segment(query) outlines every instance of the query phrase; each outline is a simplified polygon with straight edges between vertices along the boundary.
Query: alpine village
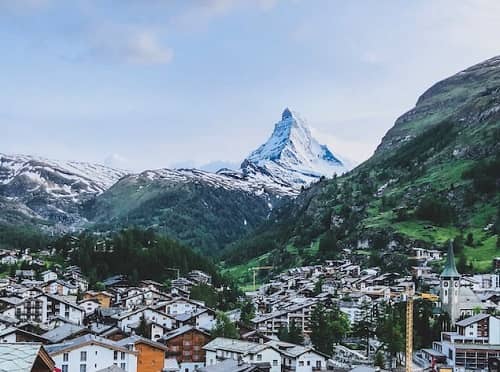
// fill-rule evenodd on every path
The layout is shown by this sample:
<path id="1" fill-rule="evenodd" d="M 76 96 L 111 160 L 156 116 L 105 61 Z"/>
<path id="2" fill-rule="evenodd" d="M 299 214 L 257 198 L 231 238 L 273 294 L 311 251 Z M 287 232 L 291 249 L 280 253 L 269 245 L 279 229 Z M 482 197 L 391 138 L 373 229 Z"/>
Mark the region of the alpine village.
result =
<path id="1" fill-rule="evenodd" d="M 348 162 L 320 142 L 306 120 L 292 108 L 277 108 L 274 127 L 269 125 L 270 138 L 248 155 L 239 167 L 223 167 L 215 171 L 187 167 L 152 169 L 136 172 L 93 163 L 54 160 L 34 155 L 0 154 L 0 371 L 67 372 L 235 372 L 381 371 L 430 372 L 499 371 L 500 351 L 500 57 L 493 57 L 434 84 L 419 97 L 414 108 L 400 116 L 381 140 L 373 155 L 359 164 Z"/>

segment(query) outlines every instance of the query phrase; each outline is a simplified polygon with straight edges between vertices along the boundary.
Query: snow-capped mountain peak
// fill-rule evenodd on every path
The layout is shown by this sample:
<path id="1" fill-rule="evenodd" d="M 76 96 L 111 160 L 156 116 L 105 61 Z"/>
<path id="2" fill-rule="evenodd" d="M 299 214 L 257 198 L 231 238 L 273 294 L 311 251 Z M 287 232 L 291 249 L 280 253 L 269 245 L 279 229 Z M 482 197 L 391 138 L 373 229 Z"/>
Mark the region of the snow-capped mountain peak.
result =
<path id="1" fill-rule="evenodd" d="M 341 160 L 332 153 L 327 146 L 319 143 L 312 135 L 307 123 L 298 113 L 285 108 L 280 121 L 275 124 L 274 130 L 270 138 L 256 150 L 251 153 L 242 165 L 242 170 L 254 171 L 255 167 L 260 168 L 267 173 L 279 178 L 282 183 L 287 183 L 294 187 L 300 187 L 311 183 L 323 176 L 330 177 L 348 170 Z"/>

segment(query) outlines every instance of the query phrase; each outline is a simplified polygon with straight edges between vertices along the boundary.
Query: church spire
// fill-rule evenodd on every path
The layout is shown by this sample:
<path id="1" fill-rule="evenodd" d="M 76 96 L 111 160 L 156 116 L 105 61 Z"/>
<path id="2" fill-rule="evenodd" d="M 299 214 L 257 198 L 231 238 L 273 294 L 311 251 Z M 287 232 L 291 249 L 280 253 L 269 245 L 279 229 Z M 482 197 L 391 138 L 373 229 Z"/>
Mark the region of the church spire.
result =
<path id="1" fill-rule="evenodd" d="M 460 274 L 458 272 L 455 264 L 455 260 L 453 248 L 453 244 L 454 243 L 450 242 L 448 249 L 447 257 L 444 269 L 442 273 L 441 272 L 441 277 L 450 278 L 460 278 Z"/>

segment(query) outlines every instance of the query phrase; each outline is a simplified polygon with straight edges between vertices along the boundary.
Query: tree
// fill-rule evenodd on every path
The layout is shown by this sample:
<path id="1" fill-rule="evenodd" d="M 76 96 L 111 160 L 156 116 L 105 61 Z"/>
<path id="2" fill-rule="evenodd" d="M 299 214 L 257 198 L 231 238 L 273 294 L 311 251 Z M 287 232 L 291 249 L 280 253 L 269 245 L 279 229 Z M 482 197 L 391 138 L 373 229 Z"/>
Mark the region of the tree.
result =
<path id="1" fill-rule="evenodd" d="M 376 353 L 374 362 L 374 366 L 379 367 L 382 369 L 385 369 L 385 359 L 383 353 L 379 351 L 379 352 Z"/>
<path id="2" fill-rule="evenodd" d="M 338 249 L 337 240 L 335 235 L 333 231 L 329 229 L 328 231 L 324 233 L 320 239 L 318 251 L 318 256 L 321 260 L 335 258 L 338 253 Z"/>
<path id="3" fill-rule="evenodd" d="M 469 246 L 473 246 L 474 244 L 473 234 L 474 233 L 470 232 L 467 234 L 467 238 L 465 244 Z"/>
<path id="4" fill-rule="evenodd" d="M 191 288 L 190 294 L 190 298 L 195 299 L 193 300 L 203 301 L 207 307 L 213 308 L 217 306 L 218 296 L 217 298 L 217 293 L 212 286 L 205 284 L 199 284 Z"/>
<path id="5" fill-rule="evenodd" d="M 250 325 L 251 324 L 251 320 L 255 317 L 255 309 L 253 303 L 249 300 L 247 299 L 242 303 L 241 308 L 241 312 L 240 319 L 242 323 L 246 325 Z"/>
<path id="6" fill-rule="evenodd" d="M 295 321 L 292 321 L 288 328 L 284 327 L 280 328 L 278 333 L 278 337 L 280 341 L 287 342 L 300 345 L 304 343 L 304 338 L 302 332 L 300 328 L 296 326 Z"/>
<path id="7" fill-rule="evenodd" d="M 463 274 L 468 272 L 469 271 L 465 254 L 462 252 L 459 256 L 459 258 L 457 264 L 457 270 L 461 273 Z"/>
<path id="8" fill-rule="evenodd" d="M 141 318 L 138 326 L 136 329 L 136 334 L 145 338 L 149 338 L 148 339 L 151 337 L 150 326 L 147 321 L 144 315 L 144 313 Z"/>
<path id="9" fill-rule="evenodd" d="M 454 253 L 457 254 L 461 253 L 463 251 L 464 247 L 464 239 L 462 235 L 460 235 L 462 234 L 458 235 L 453 239 L 453 243 Z"/>
<path id="10" fill-rule="evenodd" d="M 216 316 L 216 322 L 215 326 L 212 331 L 212 337 L 221 337 L 237 339 L 239 338 L 239 334 L 237 329 L 235 325 L 229 319 L 226 314 L 222 312 L 218 312 Z"/>
<path id="11" fill-rule="evenodd" d="M 324 283 L 323 279 L 319 279 L 315 284 L 313 292 L 314 296 L 316 296 L 322 293 L 322 287 Z"/>
<path id="12" fill-rule="evenodd" d="M 361 316 L 360 316 L 359 320 L 354 323 L 353 330 L 352 334 L 366 341 L 366 348 L 367 358 L 369 355 L 369 344 L 370 338 L 375 332 L 375 323 L 373 319 L 372 312 L 372 308 L 371 304 L 367 301 L 363 301 L 360 307 Z"/>
<path id="13" fill-rule="evenodd" d="M 349 330 L 349 322 L 346 316 L 336 307 L 327 310 L 322 304 L 317 304 L 311 315 L 310 325 L 311 331 L 311 341 L 317 350 L 331 356 L 333 352 L 333 347 L 343 339 Z"/>
<path id="14" fill-rule="evenodd" d="M 383 314 L 378 320 L 377 324 L 376 333 L 379 340 L 380 340 L 390 356 L 392 362 L 397 355 L 404 350 L 405 344 L 405 316 L 404 309 L 399 308 L 395 305 L 387 304 L 384 309 Z M 400 307 L 405 304 L 398 304 Z"/>

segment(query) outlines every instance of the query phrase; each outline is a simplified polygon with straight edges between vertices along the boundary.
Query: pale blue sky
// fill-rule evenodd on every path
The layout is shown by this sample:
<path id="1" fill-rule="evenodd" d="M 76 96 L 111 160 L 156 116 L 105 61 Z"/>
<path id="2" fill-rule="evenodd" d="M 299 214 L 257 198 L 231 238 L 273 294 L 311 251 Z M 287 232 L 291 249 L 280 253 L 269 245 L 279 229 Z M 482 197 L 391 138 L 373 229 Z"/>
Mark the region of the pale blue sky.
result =
<path id="1" fill-rule="evenodd" d="M 433 83 L 464 68 L 500 53 L 500 1 L 494 0 L 343 0 L 0 0 L 0 152 L 37 154 L 53 158 L 105 162 L 135 170 L 187 164 L 202 164 L 217 160 L 240 161 L 269 136 L 284 107 L 288 106 L 305 116 L 318 138 L 338 154 L 359 161 L 367 158 L 399 115 L 412 107 L 421 93 Z"/>

